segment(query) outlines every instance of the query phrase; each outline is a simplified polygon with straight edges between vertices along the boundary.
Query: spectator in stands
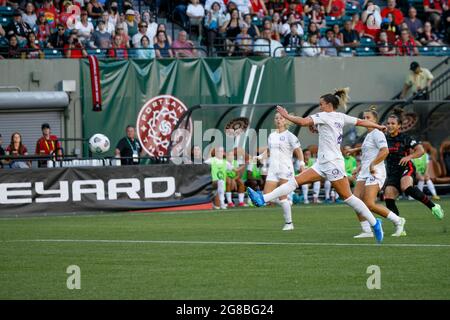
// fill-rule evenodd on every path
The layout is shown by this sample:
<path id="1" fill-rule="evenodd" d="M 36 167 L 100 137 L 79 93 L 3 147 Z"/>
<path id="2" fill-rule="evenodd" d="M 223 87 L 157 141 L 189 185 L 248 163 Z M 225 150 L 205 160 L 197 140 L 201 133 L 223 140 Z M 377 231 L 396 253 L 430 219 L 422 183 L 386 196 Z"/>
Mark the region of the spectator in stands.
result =
<path id="1" fill-rule="evenodd" d="M 142 35 L 140 42 L 140 46 L 138 50 L 136 50 L 136 57 L 139 59 L 154 59 L 155 57 L 155 53 L 154 48 L 151 42 L 150 43 L 150 38 L 145 35 L 143 37 Z"/>
<path id="2" fill-rule="evenodd" d="M 448 9 L 448 3 L 445 3 L 449 0 L 423 0 L 423 4 L 425 13 L 427 17 L 427 20 L 432 22 L 435 29 L 435 30 L 439 30 L 440 27 L 441 17 L 443 14 L 443 7 L 447 6 L 447 11 Z"/>
<path id="3" fill-rule="evenodd" d="M 239 13 L 237 9 L 233 9 L 231 12 L 231 19 L 225 25 L 225 31 L 227 50 L 227 54 L 229 55 L 233 54 L 234 48 L 233 44 L 237 36 L 241 31 L 240 24 L 241 26 L 241 21 Z"/>
<path id="4" fill-rule="evenodd" d="M 366 21 L 368 16 L 372 14 L 375 20 L 375 25 L 379 28 L 381 24 L 382 21 L 381 12 L 380 8 L 376 5 L 375 6 L 374 1 L 367 1 L 366 8 L 361 15 L 361 19 L 362 21 Z"/>
<path id="5" fill-rule="evenodd" d="M 18 43 L 18 40 L 16 35 L 12 35 L 9 40 L 8 53 L 7 57 L 10 58 L 21 58 L 22 49 L 20 47 Z"/>
<path id="6" fill-rule="evenodd" d="M 26 53 L 28 59 L 33 59 L 40 58 L 40 54 L 41 56 L 43 54 L 40 47 L 39 43 L 34 32 L 30 32 L 27 37 L 27 43 L 24 49 L 25 49 Z"/>
<path id="7" fill-rule="evenodd" d="M 263 38 L 256 40 L 254 49 L 254 53 L 257 55 L 263 56 L 280 57 L 285 56 L 285 52 L 283 47 L 281 43 L 276 40 L 273 40 L 272 33 L 271 29 L 263 29 Z"/>
<path id="8" fill-rule="evenodd" d="M 110 4 L 109 11 L 109 18 L 111 23 L 116 27 L 120 20 L 120 16 L 118 8 L 118 5 L 116 1 L 112 1 Z"/>
<path id="9" fill-rule="evenodd" d="M 423 24 L 421 20 L 417 18 L 417 9 L 411 6 L 408 11 L 408 16 L 404 20 L 407 25 L 409 30 L 414 38 L 416 38 L 418 34 L 419 33 L 423 31 Z"/>
<path id="10" fill-rule="evenodd" d="M 91 0 L 87 3 L 86 7 L 88 14 L 88 16 L 94 20 L 97 20 L 102 17 L 102 14 L 104 10 L 103 5 L 96 0 Z"/>
<path id="11" fill-rule="evenodd" d="M 149 37 L 149 39 L 153 39 L 155 37 L 157 30 L 158 25 L 154 20 L 154 16 L 149 13 L 151 12 L 145 11 L 142 14 L 142 18 L 141 22 L 143 22 L 147 23 L 147 33 Z"/>
<path id="12" fill-rule="evenodd" d="M 148 30 L 148 24 L 145 22 L 140 22 L 138 28 L 139 32 L 133 36 L 132 41 L 133 47 L 137 48 L 140 47 L 141 39 L 144 35 L 151 39 L 151 43 L 150 44 L 152 48 L 154 43 L 152 35 Z"/>
<path id="13" fill-rule="evenodd" d="M 57 31 L 50 35 L 48 44 L 46 45 L 50 48 L 63 48 L 66 43 L 67 43 L 68 39 L 68 38 L 65 33 L 65 28 L 63 24 L 59 24 L 57 28 Z"/>
<path id="14" fill-rule="evenodd" d="M 318 0 L 312 0 L 310 4 L 311 6 L 311 10 L 310 12 L 306 14 L 309 18 L 311 23 L 315 23 L 320 28 L 325 28 L 326 26 L 325 14 L 325 10 L 323 6 L 321 6 L 318 2 Z"/>
<path id="15" fill-rule="evenodd" d="M 68 40 L 67 44 L 64 45 L 64 50 L 66 58 L 76 58 L 74 59 L 80 58 L 87 57 L 87 53 L 85 49 L 83 44 L 79 41 L 78 36 L 78 31 L 76 30 L 72 30 Z"/>
<path id="16" fill-rule="evenodd" d="M 404 18 L 403 14 L 400 10 L 396 8 L 396 0 L 387 0 L 387 7 L 383 8 L 381 12 L 381 16 L 382 18 L 386 18 L 388 14 L 388 13 L 392 13 L 394 16 L 394 20 L 396 24 L 400 24 L 403 23 Z"/>
<path id="17" fill-rule="evenodd" d="M 108 53 L 109 58 L 126 59 L 128 58 L 128 50 L 126 46 L 123 42 L 122 39 L 121 35 L 117 34 L 113 37 L 113 43 L 111 48 Z"/>
<path id="18" fill-rule="evenodd" d="M 40 42 L 45 44 L 48 40 L 48 39 L 51 34 L 51 29 L 45 16 L 43 12 L 40 12 L 38 18 L 37 22 L 34 28 L 33 28 L 37 38 Z"/>
<path id="19" fill-rule="evenodd" d="M 443 20 L 443 27 L 445 38 L 445 42 L 448 44 L 450 44 L 450 9 L 448 9 L 444 11 L 444 12 L 442 20 Z"/>
<path id="20" fill-rule="evenodd" d="M 282 13 L 283 17 L 287 17 L 293 12 L 298 20 L 302 20 L 305 14 L 304 12 L 303 5 L 302 1 L 298 0 L 286 0 L 285 3 L 285 8 Z"/>
<path id="21" fill-rule="evenodd" d="M 205 11 L 203 6 L 199 2 L 199 0 L 191 0 L 191 2 L 187 7 L 186 14 L 189 18 L 190 26 L 198 26 L 199 30 L 199 35 L 202 35 L 202 22 L 205 15 Z"/>
<path id="22" fill-rule="evenodd" d="M 216 38 L 218 37 L 221 30 L 224 25 L 225 21 L 225 17 L 220 9 L 221 5 L 216 0 L 212 5 L 212 10 L 208 11 L 207 15 L 205 19 L 205 27 L 207 31 L 207 45 L 209 52 L 215 46 L 216 42 Z"/>
<path id="23" fill-rule="evenodd" d="M 251 37 L 253 39 L 260 37 L 260 32 L 258 27 L 257 26 L 253 24 L 252 17 L 250 14 L 246 14 L 248 15 L 244 15 L 244 21 L 248 26 L 248 33 Z"/>
<path id="24" fill-rule="evenodd" d="M 280 41 L 282 32 L 282 22 L 280 14 L 277 12 L 275 12 L 272 17 L 271 24 L 272 22 L 272 30 L 274 35 L 276 35 L 278 36 L 273 39 L 279 41 Z"/>
<path id="25" fill-rule="evenodd" d="M 102 14 L 101 19 L 105 24 L 105 28 L 106 32 L 107 32 L 113 36 L 115 33 L 115 25 L 111 22 L 110 17 L 108 11 L 104 11 Z M 97 24 L 96 30 L 100 30 L 99 29 Z"/>
<path id="26" fill-rule="evenodd" d="M 195 48 L 194 47 L 194 43 L 190 40 L 188 40 L 187 32 L 183 30 L 181 30 L 178 35 L 178 39 L 173 42 L 172 47 L 174 56 L 178 58 L 190 58 L 197 57 L 197 52 Z"/>
<path id="27" fill-rule="evenodd" d="M 321 55 L 321 49 L 318 45 L 318 34 L 316 33 L 310 33 L 312 34 L 308 34 L 308 39 L 305 43 L 304 41 L 302 52 L 303 56 L 312 57 L 316 57 Z"/>
<path id="28" fill-rule="evenodd" d="M 140 161 L 139 157 L 145 155 L 145 152 L 142 147 L 136 136 L 135 128 L 129 124 L 126 128 L 126 136 L 119 141 L 116 147 L 115 151 L 115 155 L 117 158 L 121 158 L 121 165 L 139 165 Z"/>
<path id="29" fill-rule="evenodd" d="M 389 41 L 388 36 L 386 31 L 381 31 L 379 35 L 379 40 L 377 43 L 377 47 L 380 54 L 384 56 L 393 56 L 396 54 L 396 50 L 392 42 Z"/>
<path id="30" fill-rule="evenodd" d="M 7 147 L 5 151 L 5 155 L 11 155 L 12 157 L 13 158 L 19 156 L 24 156 L 28 155 L 28 152 L 26 147 L 23 143 L 21 134 L 17 132 L 16 132 L 12 134 L 11 139 L 10 145 L 8 146 Z M 15 161 L 12 159 L 10 160 L 6 160 L 5 159 L 4 164 L 8 164 L 10 168 L 28 168 L 32 167 L 30 162 L 22 161 Z"/>
<path id="31" fill-rule="evenodd" d="M 248 34 L 249 27 L 247 23 L 243 22 L 241 25 L 241 32 L 238 34 L 234 43 L 234 48 L 237 54 L 241 56 L 248 56 L 252 54 L 253 50 L 253 41 L 252 37 Z"/>
<path id="32" fill-rule="evenodd" d="M 386 22 L 382 22 L 380 30 L 380 34 L 381 32 L 385 32 L 387 34 L 388 40 L 389 43 L 393 44 L 397 41 L 397 37 L 396 33 L 391 30 L 389 24 Z M 401 31 L 399 35 L 400 37 L 401 33 Z M 409 31 L 408 28 L 407 30 Z"/>
<path id="33" fill-rule="evenodd" d="M 407 55 L 407 56 L 418 55 L 418 51 L 416 43 L 413 38 L 412 38 L 408 29 L 405 29 L 401 31 L 401 35 L 399 39 L 396 41 L 395 45 L 397 49 L 397 54 L 402 56 Z"/>
<path id="34" fill-rule="evenodd" d="M 439 46 L 443 45 L 442 41 L 439 38 L 433 31 L 431 22 L 427 21 L 426 23 L 425 21 L 423 32 L 418 34 L 417 39 L 423 46 Z"/>
<path id="35" fill-rule="evenodd" d="M 107 49 L 111 48 L 112 42 L 112 36 L 106 29 L 106 25 L 104 21 L 103 20 L 99 20 L 97 26 L 98 30 L 94 32 L 90 43 L 92 48 Z"/>
<path id="36" fill-rule="evenodd" d="M 23 12 L 22 15 L 22 20 L 25 22 L 32 28 L 36 25 L 37 17 L 35 10 L 35 6 L 34 6 L 33 2 L 28 2 L 26 5 L 24 14 Z"/>
<path id="37" fill-rule="evenodd" d="M 94 31 L 94 27 L 92 23 L 88 20 L 88 15 L 87 11 L 81 11 L 80 21 L 78 21 L 75 25 L 75 29 L 78 30 L 78 39 L 83 45 L 84 46 L 87 44 L 91 37 Z"/>
<path id="38" fill-rule="evenodd" d="M 236 5 L 239 13 L 242 15 L 247 14 L 251 13 L 250 12 L 251 5 L 250 0 L 232 0 Z"/>
<path id="39" fill-rule="evenodd" d="M 38 17 L 40 13 L 44 13 L 44 14 L 51 29 L 52 29 L 56 28 L 58 13 L 56 9 L 53 4 L 53 0 L 44 0 L 44 2 L 43 6 L 39 9 L 37 11 Z"/>
<path id="40" fill-rule="evenodd" d="M 320 39 L 320 31 L 318 25 L 315 23 L 310 23 L 308 27 L 307 34 L 308 36 L 312 34 L 316 34 L 318 36 L 317 39 Z"/>
<path id="41" fill-rule="evenodd" d="M 335 33 L 335 38 L 339 39 L 341 42 L 342 43 L 341 37 L 342 39 L 343 37 L 339 24 L 333 24 L 332 28 L 334 33 Z"/>
<path id="42" fill-rule="evenodd" d="M 63 24 L 66 28 L 70 28 L 74 27 L 77 18 L 74 15 L 76 10 L 74 8 L 79 8 L 75 6 L 74 7 L 70 0 L 66 0 L 63 2 L 63 6 L 60 14 L 58 19 L 59 23 Z"/>
<path id="43" fill-rule="evenodd" d="M 250 11 L 252 14 L 256 14 L 259 18 L 263 18 L 263 17 L 268 15 L 269 13 L 264 1 L 265 0 L 250 0 L 250 2 L 251 6 Z"/>
<path id="44" fill-rule="evenodd" d="M 279 33 L 275 32 L 274 31 L 273 25 L 271 20 L 269 19 L 271 18 L 266 18 L 263 22 L 263 31 L 266 30 L 270 30 L 272 35 L 272 39 L 278 41 L 279 41 L 280 37 Z"/>
<path id="45" fill-rule="evenodd" d="M 345 13 L 345 2 L 342 0 L 324 0 L 322 2 L 325 8 L 325 11 L 328 16 L 339 18 L 339 19 L 343 17 Z"/>
<path id="46" fill-rule="evenodd" d="M 273 15 L 276 12 L 281 13 L 285 8 L 285 0 L 268 0 L 268 3 L 267 8 L 269 12 L 269 15 Z"/>
<path id="47" fill-rule="evenodd" d="M 166 25 L 164 23 L 160 23 L 159 25 L 158 23 L 156 34 L 160 31 L 164 31 L 166 35 L 166 40 L 169 46 L 172 46 L 172 40 L 171 36 L 167 34 L 167 32 Z M 153 42 L 155 43 L 157 42 L 156 35 Z"/>
<path id="48" fill-rule="evenodd" d="M 222 14 L 224 14 L 226 10 L 226 6 L 223 0 L 206 0 L 204 7 L 206 12 L 206 15 L 208 15 L 208 12 L 212 12 L 215 11 L 213 7 L 216 2 L 219 6 L 219 12 Z"/>
<path id="49" fill-rule="evenodd" d="M 360 38 L 363 34 L 365 29 L 365 26 L 363 22 L 362 22 L 358 13 L 354 13 L 352 16 L 352 29 L 359 33 Z"/>
<path id="50" fill-rule="evenodd" d="M 291 32 L 291 28 L 292 24 L 295 24 L 297 29 L 297 33 L 301 35 L 302 36 L 304 35 L 304 31 L 302 26 L 299 20 L 296 19 L 296 15 L 292 13 L 288 16 L 286 21 L 283 25 L 282 27 L 281 34 L 284 38 L 285 37 Z"/>
<path id="51" fill-rule="evenodd" d="M 303 40 L 303 28 L 300 33 L 298 29 L 298 24 L 294 23 L 293 22 L 290 26 L 290 31 L 284 39 L 283 44 L 285 48 L 289 47 L 292 51 L 299 52 L 301 48 Z"/>
<path id="52" fill-rule="evenodd" d="M 428 100 L 429 98 L 428 89 L 430 88 L 432 81 L 434 77 L 431 72 L 427 69 L 422 67 L 414 60 L 410 65 L 410 71 L 407 76 L 404 85 L 400 98 L 401 99 L 405 98 L 409 90 L 412 89 L 413 96 L 418 100 Z"/>
<path id="53" fill-rule="evenodd" d="M 138 24 L 135 20 L 135 14 L 134 10 L 130 9 L 129 8 L 126 12 L 125 16 L 126 18 L 125 23 L 127 26 L 128 37 L 133 38 L 134 35 L 138 33 Z"/>
<path id="54" fill-rule="evenodd" d="M 335 34 L 333 30 L 332 29 L 328 29 L 326 33 L 326 36 L 322 38 L 319 42 L 319 46 L 322 47 L 321 50 L 321 55 L 324 56 L 337 56 L 337 48 L 341 47 L 342 44 L 341 44 L 340 40 L 335 38 Z"/>
<path id="55" fill-rule="evenodd" d="M 120 26 L 117 26 L 115 31 L 115 35 L 120 35 L 121 37 L 121 43 L 124 47 L 129 48 L 130 48 L 130 41 L 129 37 L 127 33 L 122 25 L 118 25 Z"/>
<path id="56" fill-rule="evenodd" d="M 369 14 L 367 17 L 365 22 L 363 36 L 366 37 L 373 39 L 376 39 L 380 30 L 380 29 L 376 24 L 375 18 L 373 14 Z"/>
<path id="57" fill-rule="evenodd" d="M 45 123 L 41 125 L 42 136 L 38 140 L 36 144 L 35 155 L 50 155 L 57 154 L 58 156 L 62 156 L 62 148 L 57 136 L 51 134 L 51 129 L 49 123 Z M 47 167 L 46 161 L 38 161 L 38 167 Z"/>
<path id="58" fill-rule="evenodd" d="M 404 24 L 404 22 L 400 24 L 397 24 L 395 20 L 395 15 L 394 17 L 393 13 L 388 13 L 386 17 L 387 18 L 383 18 L 383 23 L 387 23 L 388 25 L 388 30 L 393 31 L 391 32 L 397 33 L 401 32 L 402 28 L 398 28 L 397 26 L 405 25 Z M 404 26 L 409 29 L 407 25 Z"/>
<path id="59" fill-rule="evenodd" d="M 352 21 L 348 20 L 344 22 L 344 27 L 341 34 L 341 38 L 339 39 L 344 46 L 353 47 L 358 47 L 360 43 L 360 38 L 358 32 L 355 31 L 352 27 Z"/>
<path id="60" fill-rule="evenodd" d="M 27 41 L 27 37 L 28 33 L 32 32 L 32 28 L 25 22 L 22 20 L 22 16 L 20 12 L 21 11 L 15 11 L 13 14 L 13 20 L 7 25 L 6 30 L 8 37 L 9 37 L 13 34 L 17 36 L 17 41 L 18 39 L 19 46 L 24 45 L 25 45 Z"/>
<path id="61" fill-rule="evenodd" d="M 188 28 L 188 24 L 189 18 L 186 13 L 189 2 L 188 0 L 175 0 L 175 8 L 173 13 L 173 17 L 179 22 L 181 23 L 182 28 L 186 29 Z"/>
<path id="62" fill-rule="evenodd" d="M 164 31 L 158 31 L 157 34 L 156 38 L 156 42 L 154 43 L 155 53 L 156 58 L 169 58 L 173 57 L 173 53 L 171 49 L 170 50 L 171 47 L 167 39 L 166 32 Z"/>

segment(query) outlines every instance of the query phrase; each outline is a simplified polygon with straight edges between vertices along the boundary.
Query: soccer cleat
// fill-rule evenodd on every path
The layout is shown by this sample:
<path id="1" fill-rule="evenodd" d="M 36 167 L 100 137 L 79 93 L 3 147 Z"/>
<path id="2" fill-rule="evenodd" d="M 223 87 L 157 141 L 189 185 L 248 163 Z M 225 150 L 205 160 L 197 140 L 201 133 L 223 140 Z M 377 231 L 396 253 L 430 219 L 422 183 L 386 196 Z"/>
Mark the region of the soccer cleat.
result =
<path id="1" fill-rule="evenodd" d="M 357 239 L 355 238 L 373 238 L 374 234 L 373 236 L 373 232 L 363 232 L 353 237 L 353 238 Z"/>
<path id="2" fill-rule="evenodd" d="M 228 204 L 228 208 L 234 208 L 235 206 L 236 205 L 232 202 L 231 202 L 229 203 Z"/>
<path id="3" fill-rule="evenodd" d="M 227 205 L 223 204 L 225 205 L 222 205 L 221 204 L 220 209 L 225 210 L 227 209 Z"/>
<path id="4" fill-rule="evenodd" d="M 242 202 L 238 204 L 238 207 L 247 207 L 248 205 L 246 203 Z"/>
<path id="5" fill-rule="evenodd" d="M 432 206 L 432 213 L 437 219 L 442 220 L 444 216 L 444 211 L 439 204 L 435 204 L 433 208 Z"/>
<path id="6" fill-rule="evenodd" d="M 283 228 L 282 231 L 289 231 L 294 230 L 294 226 L 293 223 L 286 223 Z"/>
<path id="7" fill-rule="evenodd" d="M 404 230 L 404 226 L 406 222 L 406 219 L 402 217 L 400 217 L 400 222 L 396 225 L 396 229 L 394 234 L 391 235 L 394 237 L 406 236 L 406 232 Z"/>
<path id="8" fill-rule="evenodd" d="M 437 195 L 435 195 L 431 197 L 433 198 L 431 199 L 436 200 L 440 200 L 440 197 Z"/>
<path id="9" fill-rule="evenodd" d="M 373 227 L 373 231 L 377 242 L 380 243 L 383 241 L 384 235 L 384 234 L 382 226 L 382 220 L 378 218 L 376 219 L 376 223 Z"/>
<path id="10" fill-rule="evenodd" d="M 304 204 L 310 204 L 310 201 L 307 199 L 305 199 L 304 202 Z"/>
<path id="11" fill-rule="evenodd" d="M 327 204 L 331 204 L 332 203 L 330 198 L 328 198 L 324 200 L 324 203 Z"/>
<path id="12" fill-rule="evenodd" d="M 247 191 L 248 195 L 252 202 L 255 206 L 260 207 L 265 206 L 266 204 L 264 200 L 263 195 L 261 191 L 255 191 L 249 187 L 248 186 Z"/>

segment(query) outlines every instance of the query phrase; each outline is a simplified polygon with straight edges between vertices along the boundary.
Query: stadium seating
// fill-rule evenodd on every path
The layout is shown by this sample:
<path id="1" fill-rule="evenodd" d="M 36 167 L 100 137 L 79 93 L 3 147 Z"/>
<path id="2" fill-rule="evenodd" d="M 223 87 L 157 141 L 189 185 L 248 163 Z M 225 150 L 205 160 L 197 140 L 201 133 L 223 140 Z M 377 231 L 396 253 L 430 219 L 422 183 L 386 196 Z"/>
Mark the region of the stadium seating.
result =
<path id="1" fill-rule="evenodd" d="M 360 42 L 361 46 L 372 47 L 376 47 L 376 44 L 372 38 L 366 37 L 362 37 L 360 40 Z"/>
<path id="2" fill-rule="evenodd" d="M 418 48 L 420 55 L 427 56 L 434 56 L 435 54 L 435 49 L 432 47 L 422 46 L 424 47 L 418 47 Z"/>
<path id="3" fill-rule="evenodd" d="M 0 17 L 0 24 L 4 27 L 10 23 L 11 19 L 8 17 Z"/>
<path id="4" fill-rule="evenodd" d="M 12 7 L 6 6 L 0 6 L 0 16 L 12 16 L 14 11 Z"/>
<path id="5" fill-rule="evenodd" d="M 376 54 L 376 52 L 373 47 L 366 46 L 364 47 L 360 47 L 356 48 L 356 55 L 359 56 L 375 56 Z"/>
<path id="6" fill-rule="evenodd" d="M 338 24 L 340 27 L 342 24 L 342 20 L 338 18 L 331 16 L 327 16 L 325 17 L 326 21 L 326 25 L 327 27 L 331 27 L 336 24 Z"/>
<path id="7" fill-rule="evenodd" d="M 63 54 L 62 54 L 61 50 L 47 48 L 43 49 L 43 50 L 45 58 L 49 59 L 64 58 Z"/>
<path id="8" fill-rule="evenodd" d="M 106 58 L 107 56 L 107 54 L 106 50 L 98 49 L 87 49 L 88 56 L 89 55 L 94 55 L 98 57 L 99 58 Z"/>

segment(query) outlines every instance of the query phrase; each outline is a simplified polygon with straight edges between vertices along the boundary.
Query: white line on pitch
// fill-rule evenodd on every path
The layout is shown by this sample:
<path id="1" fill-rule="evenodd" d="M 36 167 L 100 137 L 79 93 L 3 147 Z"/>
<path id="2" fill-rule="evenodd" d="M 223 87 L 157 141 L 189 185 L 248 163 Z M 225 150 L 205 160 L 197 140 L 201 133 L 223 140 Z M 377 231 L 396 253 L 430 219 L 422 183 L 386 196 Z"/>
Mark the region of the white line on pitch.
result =
<path id="1" fill-rule="evenodd" d="M 372 246 L 395 247 L 445 247 L 443 248 L 450 247 L 450 244 L 383 244 L 379 245 L 374 243 L 370 244 L 366 243 L 324 243 L 302 242 L 255 242 L 233 241 L 190 241 L 176 240 L 172 241 L 168 240 L 118 240 L 72 239 L 26 239 L 24 240 L 5 240 L 2 242 L 32 242 L 77 243 L 130 243 L 153 244 L 171 244 L 216 245 L 268 245 L 281 246 L 285 245 L 292 246 Z"/>

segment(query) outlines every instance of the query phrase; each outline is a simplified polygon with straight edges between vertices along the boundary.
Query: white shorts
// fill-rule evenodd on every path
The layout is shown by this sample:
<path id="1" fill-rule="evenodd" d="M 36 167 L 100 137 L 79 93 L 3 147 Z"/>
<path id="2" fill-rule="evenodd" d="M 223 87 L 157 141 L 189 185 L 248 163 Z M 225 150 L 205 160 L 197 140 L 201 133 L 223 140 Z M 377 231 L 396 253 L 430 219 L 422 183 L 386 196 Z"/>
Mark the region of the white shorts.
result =
<path id="1" fill-rule="evenodd" d="M 331 162 L 327 162 L 323 164 L 319 164 L 318 160 L 311 168 L 315 171 L 322 177 L 331 182 L 335 181 L 340 180 L 347 176 L 346 174 L 344 161 L 336 160 L 338 161 Z"/>
<path id="2" fill-rule="evenodd" d="M 357 178 L 357 181 L 365 181 L 365 185 L 367 186 L 374 185 L 379 185 L 379 188 L 382 189 L 384 185 L 386 178 L 386 171 L 384 166 L 382 167 L 375 168 L 376 172 L 375 176 L 371 174 L 370 173 L 368 169 L 364 170 L 361 170 L 361 171 Z"/>
<path id="3" fill-rule="evenodd" d="M 269 167 L 268 173 L 266 178 L 266 182 L 267 181 L 279 182 L 279 180 L 288 180 L 294 177 L 295 176 L 293 168 L 283 168 L 283 170 L 275 169 L 273 169 Z"/>

